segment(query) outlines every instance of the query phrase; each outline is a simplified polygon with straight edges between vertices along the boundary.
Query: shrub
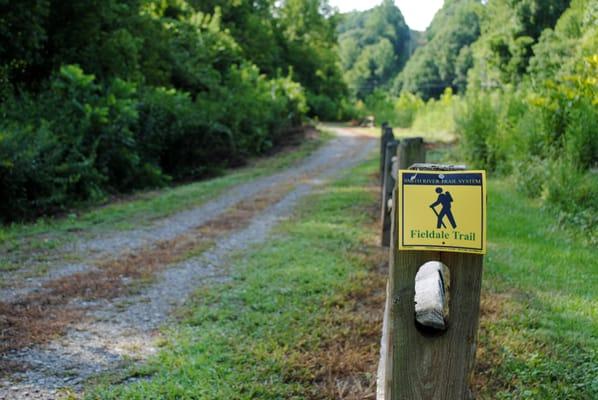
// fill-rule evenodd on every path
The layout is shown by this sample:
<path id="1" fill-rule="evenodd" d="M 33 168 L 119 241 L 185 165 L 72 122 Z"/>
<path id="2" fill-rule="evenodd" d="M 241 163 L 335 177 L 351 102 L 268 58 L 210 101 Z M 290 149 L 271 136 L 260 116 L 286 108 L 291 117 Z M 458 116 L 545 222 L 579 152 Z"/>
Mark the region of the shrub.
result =
<path id="1" fill-rule="evenodd" d="M 308 92 L 307 95 L 307 102 L 309 107 L 310 113 L 318 117 L 319 119 L 327 121 L 337 121 L 341 119 L 342 114 L 341 105 L 334 100 L 328 96 L 324 94 L 319 94 Z"/>
<path id="2" fill-rule="evenodd" d="M 423 133 L 436 132 L 441 132 L 445 134 L 453 134 L 455 130 L 454 119 L 455 109 L 459 102 L 459 96 L 454 96 L 451 89 L 447 88 L 442 95 L 439 100 L 431 99 L 424 103 L 417 109 L 412 126 L 414 131 Z"/>
<path id="3" fill-rule="evenodd" d="M 555 162 L 552 166 L 546 189 L 546 204 L 557 213 L 559 224 L 575 226 L 581 231 L 587 233 L 586 239 L 591 243 L 598 244 L 598 209 L 598 173 L 589 171 L 581 171 L 566 162 Z"/>
<path id="4" fill-rule="evenodd" d="M 490 96 L 478 93 L 476 94 L 468 95 L 465 102 L 459 110 L 455 118 L 457 130 L 461 138 L 461 143 L 462 149 L 467 161 L 471 163 L 473 167 L 494 170 L 496 166 L 495 159 L 491 145 L 497 133 L 497 125 L 499 116 Z"/>
<path id="5" fill-rule="evenodd" d="M 51 132 L 47 122 L 43 122 L 38 128 L 28 125 L 12 124 L 0 126 L 0 196 L 3 200 L 0 205 L 0 221 L 5 222 L 32 217 L 48 212 L 56 211 L 68 200 L 71 189 L 81 176 L 89 177 L 89 173 L 93 171 L 85 160 L 78 163 L 70 161 L 64 158 L 65 149 L 57 140 L 55 135 Z M 91 186 L 102 179 L 92 179 Z M 94 191 L 96 195 L 101 192 L 96 185 Z"/>
<path id="6" fill-rule="evenodd" d="M 146 166 L 140 154 L 136 136 L 137 125 L 139 117 L 137 107 L 138 102 L 137 89 L 135 85 L 117 78 L 100 87 L 95 81 L 94 76 L 85 74 L 78 66 L 70 65 L 62 67 L 51 83 L 50 89 L 38 100 L 44 108 L 42 116 L 51 123 L 52 129 L 61 143 L 73 151 L 68 157 L 74 156 L 90 161 L 95 174 L 102 177 L 102 182 L 96 185 L 110 192 L 125 191 L 143 187 L 149 184 L 158 185 L 165 181 L 157 169 Z M 88 199 L 94 197 L 87 195 L 87 190 L 83 189 L 80 199 Z M 87 180 L 81 180 L 80 184 L 84 189 Z M 54 110 L 62 110 L 55 114 Z"/>
<path id="7" fill-rule="evenodd" d="M 210 109 L 203 109 L 196 103 L 192 101 L 190 94 L 173 89 L 159 88 L 145 88 L 142 94 L 139 105 L 139 129 L 137 134 L 143 156 L 147 163 L 154 166 L 175 179 L 181 179 L 202 176 L 212 173 L 225 164 L 227 150 L 231 148 L 231 136 L 223 135 L 219 137 L 209 138 L 209 133 L 218 129 L 209 127 L 209 123 L 205 115 Z"/>
<path id="8" fill-rule="evenodd" d="M 0 211 L 2 221 L 20 220 L 63 209 L 79 202 L 100 200 L 109 193 L 124 192 L 140 188 L 161 186 L 173 179 L 188 179 L 214 174 L 224 167 L 241 163 L 248 157 L 262 153 L 281 141 L 290 127 L 300 123 L 307 107 L 302 87 L 288 78 L 266 79 L 251 63 L 229 68 L 221 85 L 195 95 L 174 89 L 144 87 L 139 90 L 135 84 L 115 78 L 99 86 L 94 77 L 75 65 L 63 66 L 55 75 L 47 88 L 35 97 L 11 98 L 3 103 L 3 118 L 0 124 L 0 175 L 1 193 L 6 201 Z"/>
<path id="9" fill-rule="evenodd" d="M 394 119 L 393 121 L 396 126 L 407 128 L 412 126 L 417 114 L 425 105 L 424 101 L 417 95 L 407 92 L 402 92 L 396 100 L 394 105 L 395 111 Z"/>
<path id="10" fill-rule="evenodd" d="M 550 165 L 547 161 L 537 157 L 533 157 L 527 160 L 520 160 L 514 161 L 513 170 L 517 190 L 531 198 L 537 198 L 541 196 L 545 188 L 546 183 L 550 173 L 549 167 Z"/>
<path id="11" fill-rule="evenodd" d="M 387 122 L 391 125 L 396 125 L 396 115 L 393 98 L 382 89 L 376 89 L 373 93 L 366 97 L 364 102 L 367 112 L 375 116 L 375 120 L 381 122 Z"/>
<path id="12" fill-rule="evenodd" d="M 547 81 L 540 85 L 521 85 L 517 93 L 508 89 L 491 92 L 472 92 L 467 95 L 464 105 L 460 107 L 456 120 L 464 153 L 474 166 L 494 171 L 508 172 L 512 169 L 518 189 L 531 197 L 541 197 L 545 205 L 558 213 L 560 222 L 572 223 L 585 229 L 595 236 L 598 179 L 596 173 L 591 170 L 598 165 L 598 137 L 596 125 L 598 118 L 598 82 L 595 77 L 598 72 L 598 56 L 579 59 L 574 68 L 575 74 L 563 77 L 556 81 Z"/>

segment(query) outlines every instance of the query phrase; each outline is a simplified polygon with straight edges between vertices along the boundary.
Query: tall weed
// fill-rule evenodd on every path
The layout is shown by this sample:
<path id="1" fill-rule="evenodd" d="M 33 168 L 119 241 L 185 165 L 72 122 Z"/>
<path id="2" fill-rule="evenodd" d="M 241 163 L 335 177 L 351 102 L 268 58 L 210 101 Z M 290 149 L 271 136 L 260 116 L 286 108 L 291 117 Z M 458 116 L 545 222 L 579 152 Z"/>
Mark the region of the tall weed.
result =
<path id="1" fill-rule="evenodd" d="M 496 150 L 494 147 L 497 143 L 496 138 L 498 129 L 499 111 L 495 105 L 493 99 L 489 96 L 477 93 L 466 96 L 464 103 L 459 108 L 455 117 L 456 129 L 460 135 L 463 154 L 472 167 L 486 169 L 493 172 L 496 168 Z"/>
<path id="2" fill-rule="evenodd" d="M 413 121 L 412 128 L 414 132 L 423 133 L 436 132 L 451 136 L 455 131 L 454 115 L 461 99 L 457 96 L 453 95 L 452 90 L 448 87 L 438 100 L 432 99 L 428 100 L 425 104 L 418 108 Z"/>

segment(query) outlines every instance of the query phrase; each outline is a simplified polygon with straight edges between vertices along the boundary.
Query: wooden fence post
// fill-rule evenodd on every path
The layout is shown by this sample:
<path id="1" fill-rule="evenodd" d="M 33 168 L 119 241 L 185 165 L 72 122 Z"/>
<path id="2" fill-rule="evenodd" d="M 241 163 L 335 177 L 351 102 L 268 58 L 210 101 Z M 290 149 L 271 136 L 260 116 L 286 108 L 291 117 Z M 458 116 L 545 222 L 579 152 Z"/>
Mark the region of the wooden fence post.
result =
<path id="1" fill-rule="evenodd" d="M 393 165 L 392 158 L 396 155 L 399 142 L 400 141 L 392 140 L 387 143 L 384 161 L 385 159 L 385 165 L 383 171 L 383 175 L 384 177 L 382 185 L 381 208 L 381 224 L 382 228 L 381 241 L 381 245 L 387 248 L 390 244 L 391 216 L 390 209 L 388 202 L 392 197 L 392 192 L 395 186 L 395 178 L 393 175 Z"/>
<path id="2" fill-rule="evenodd" d="M 378 399 L 393 400 L 462 400 L 471 398 L 470 383 L 474 365 L 479 315 L 483 260 L 483 255 L 437 251 L 399 251 L 397 244 L 397 195 L 396 187 L 393 196 L 389 282 L 387 292 L 387 305 L 385 327 L 382 346 L 386 352 L 381 355 L 381 375 L 379 379 Z M 415 325 L 415 281 L 417 272 L 422 265 L 431 261 L 439 261 L 448 267 L 450 279 L 449 323 L 446 331 L 432 332 L 424 331 Z M 427 166 L 419 166 L 419 170 L 428 170 Z M 445 170 L 455 170 L 449 167 Z"/>
<path id="3" fill-rule="evenodd" d="M 386 148 L 387 143 L 394 139 L 393 129 L 386 123 L 383 123 L 382 130 L 381 140 L 380 145 L 380 169 L 379 167 L 380 175 L 380 182 L 381 186 L 383 185 Z"/>
<path id="4" fill-rule="evenodd" d="M 397 153 L 399 165 L 398 164 L 399 169 L 406 169 L 410 166 L 416 163 L 425 163 L 425 151 L 424 142 L 422 137 L 411 137 L 402 139 L 398 149 L 398 153 Z"/>

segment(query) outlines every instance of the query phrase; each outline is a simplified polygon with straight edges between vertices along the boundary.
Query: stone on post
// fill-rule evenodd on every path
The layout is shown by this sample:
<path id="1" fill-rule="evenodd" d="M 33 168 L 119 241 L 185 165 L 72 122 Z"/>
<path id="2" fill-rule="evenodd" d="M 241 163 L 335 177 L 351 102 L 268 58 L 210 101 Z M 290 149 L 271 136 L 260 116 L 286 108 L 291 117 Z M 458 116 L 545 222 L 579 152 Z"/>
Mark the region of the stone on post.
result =
<path id="1" fill-rule="evenodd" d="M 415 320 L 424 328 L 431 328 L 437 330 L 446 330 L 448 319 L 449 275 L 448 268 L 440 262 L 436 261 L 430 261 L 421 266 L 416 274 L 415 283 Z"/>

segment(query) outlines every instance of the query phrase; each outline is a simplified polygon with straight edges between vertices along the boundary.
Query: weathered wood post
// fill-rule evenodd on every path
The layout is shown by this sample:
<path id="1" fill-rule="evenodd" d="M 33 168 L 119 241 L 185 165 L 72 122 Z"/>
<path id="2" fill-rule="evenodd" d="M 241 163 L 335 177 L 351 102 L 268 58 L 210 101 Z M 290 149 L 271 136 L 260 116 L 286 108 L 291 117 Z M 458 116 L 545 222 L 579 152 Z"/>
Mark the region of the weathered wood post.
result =
<path id="1" fill-rule="evenodd" d="M 387 150 L 384 157 L 385 161 L 385 166 L 383 170 L 381 205 L 381 223 L 382 225 L 381 244 L 384 248 L 390 246 L 391 208 L 388 204 L 389 200 L 391 199 L 396 177 L 392 175 L 392 155 L 396 154 L 397 160 L 396 169 L 405 169 L 412 164 L 425 162 L 425 150 L 423 138 L 419 137 L 408 138 L 402 139 L 390 147 L 388 143 L 393 143 L 393 141 L 387 143 Z"/>
<path id="2" fill-rule="evenodd" d="M 389 282 L 388 287 L 378 384 L 378 400 L 462 400 L 471 398 L 470 385 L 475 357 L 479 314 L 483 259 L 485 251 L 485 175 L 483 171 L 463 171 L 463 166 L 436 166 L 428 164 L 417 164 L 411 167 L 414 171 L 399 171 L 397 186 L 393 194 Z M 423 327 L 417 322 L 421 316 L 416 314 L 416 276 L 421 266 L 432 261 L 436 268 L 447 268 L 449 281 L 445 287 L 450 289 L 447 320 L 441 329 Z M 445 195 L 452 192 L 455 225 L 446 216 L 444 208 L 439 212 L 430 204 L 438 193 Z M 424 200 L 417 196 L 412 193 L 424 193 Z"/>
<path id="3" fill-rule="evenodd" d="M 391 218 L 389 203 L 389 201 L 392 197 L 392 192 L 395 186 L 395 178 L 392 173 L 393 163 L 393 158 L 396 154 L 399 141 L 392 140 L 387 143 L 385 155 L 384 159 L 385 161 L 383 172 L 384 177 L 382 186 L 381 207 L 381 225 L 382 227 L 381 242 L 382 247 L 388 247 L 390 244 Z"/>
<path id="4" fill-rule="evenodd" d="M 402 139 L 398 149 L 398 153 L 397 153 L 399 164 L 399 169 L 407 169 L 411 165 L 418 163 L 425 163 L 425 151 L 424 142 L 422 137 L 410 137 Z"/>
<path id="5" fill-rule="evenodd" d="M 394 139 L 394 136 L 392 128 L 386 122 L 382 124 L 382 132 L 380 146 L 380 169 L 379 167 L 380 175 L 380 182 L 381 186 L 383 185 L 385 160 L 386 148 L 387 143 Z"/>

